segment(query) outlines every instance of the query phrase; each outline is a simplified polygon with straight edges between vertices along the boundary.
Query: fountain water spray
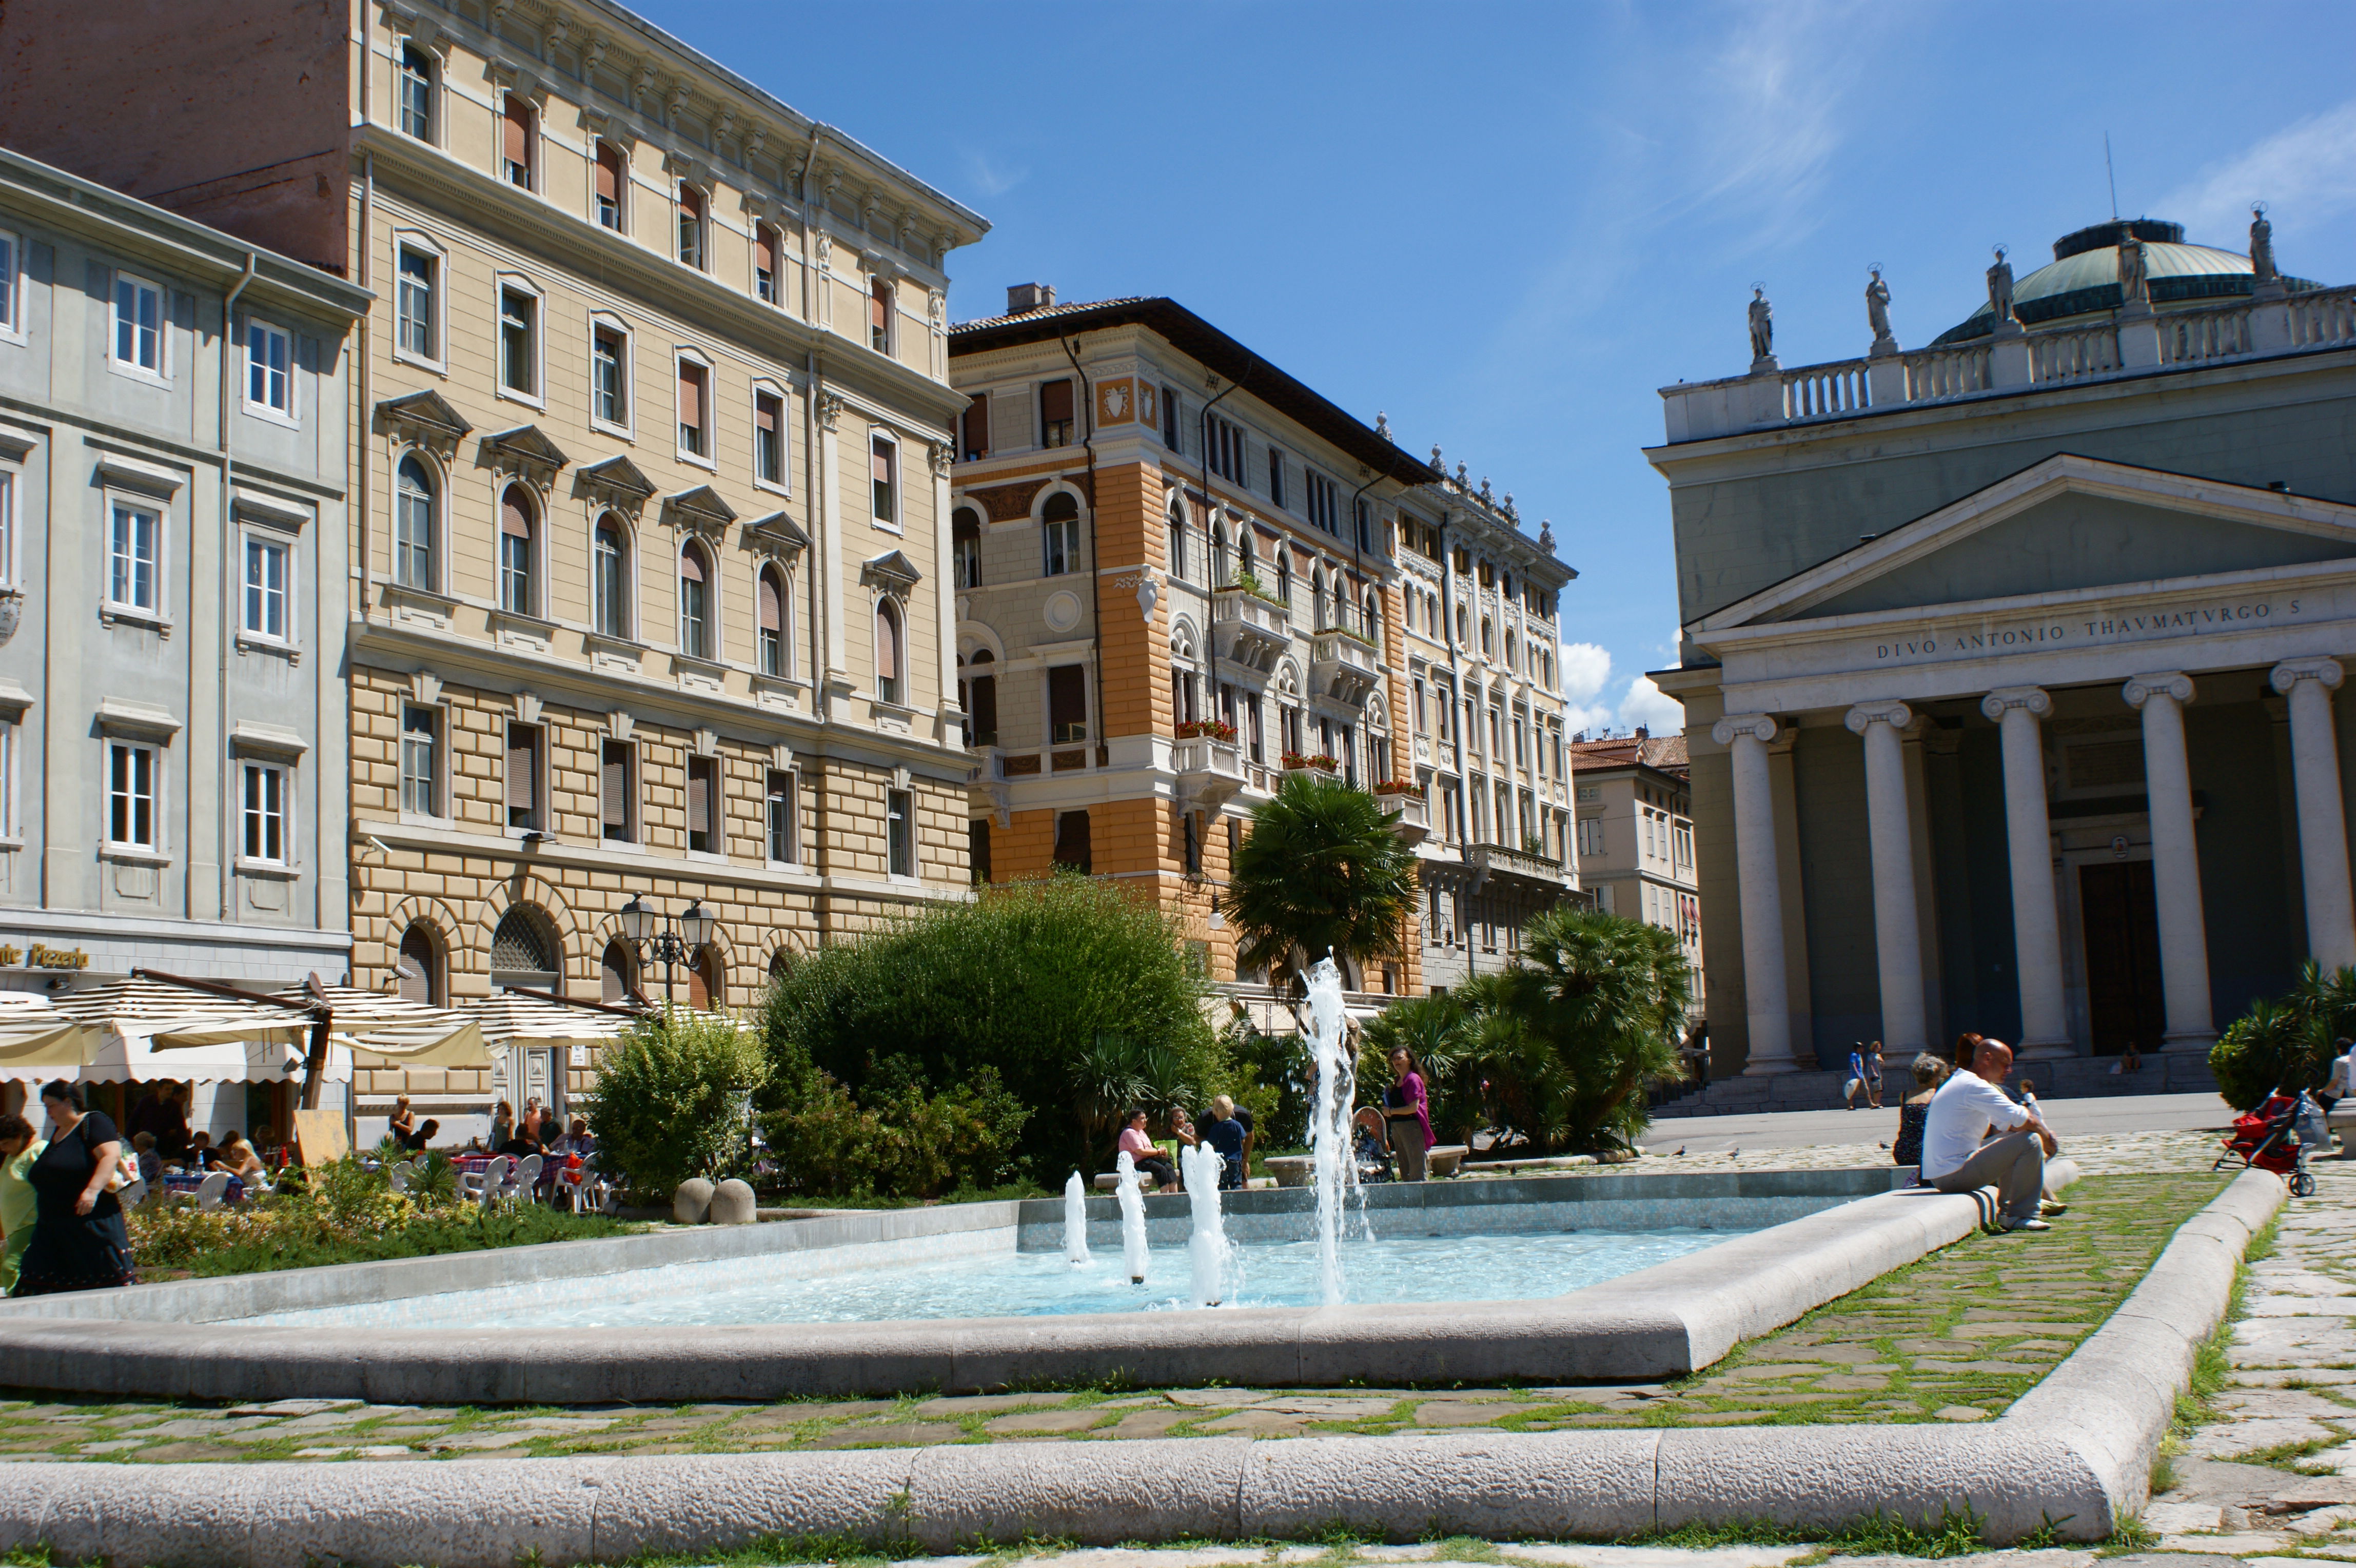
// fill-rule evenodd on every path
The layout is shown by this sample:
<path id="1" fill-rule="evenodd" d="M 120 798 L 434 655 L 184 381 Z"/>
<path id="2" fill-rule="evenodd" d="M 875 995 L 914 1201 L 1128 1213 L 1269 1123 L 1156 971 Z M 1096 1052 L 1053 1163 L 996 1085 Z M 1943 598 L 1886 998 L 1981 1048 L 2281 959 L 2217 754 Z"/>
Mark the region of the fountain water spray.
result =
<path id="1" fill-rule="evenodd" d="M 1344 1038 L 1345 1016 L 1341 975 L 1330 954 L 1312 966 L 1306 981 L 1311 1040 L 1314 1055 L 1315 1075 L 1311 1117 L 1320 1270 L 1323 1304 L 1339 1305 L 1344 1300 L 1344 1283 L 1338 1246 L 1344 1203 L 1357 1186 L 1350 1122 L 1355 1101 L 1355 1065 Z"/>
<path id="2" fill-rule="evenodd" d="M 1065 1191 L 1065 1254 L 1068 1263 L 1086 1266 L 1091 1260 L 1087 1241 L 1086 1187 L 1081 1173 L 1075 1171 L 1068 1179 Z"/>
<path id="3" fill-rule="evenodd" d="M 1142 1197 L 1131 1153 L 1122 1149 L 1117 1158 L 1117 1197 L 1120 1211 L 1125 1264 L 1133 1283 L 1143 1284 L 1146 1275 L 1148 1245 Z"/>
<path id="4" fill-rule="evenodd" d="M 1189 1244 L 1193 1304 L 1198 1307 L 1216 1306 L 1224 1300 L 1226 1277 L 1231 1245 L 1224 1234 L 1218 1182 L 1225 1167 L 1222 1155 L 1205 1143 L 1179 1150 L 1183 1177 L 1191 1203 L 1193 1228 Z"/>

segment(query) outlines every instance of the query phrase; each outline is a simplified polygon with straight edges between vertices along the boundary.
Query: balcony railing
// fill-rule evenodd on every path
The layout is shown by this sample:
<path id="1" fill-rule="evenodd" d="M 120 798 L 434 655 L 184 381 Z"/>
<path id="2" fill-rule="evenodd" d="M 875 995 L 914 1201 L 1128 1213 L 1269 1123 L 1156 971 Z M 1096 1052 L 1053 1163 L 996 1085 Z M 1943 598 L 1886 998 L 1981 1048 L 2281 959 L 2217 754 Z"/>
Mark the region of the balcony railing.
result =
<path id="1" fill-rule="evenodd" d="M 1666 435 L 1672 444 L 1789 424 L 1848 419 L 1869 412 L 2153 373 L 2164 370 L 2356 344 L 2356 285 L 2244 299 L 2201 308 L 2111 312 L 2109 319 L 2039 328 L 1922 349 L 1665 388 Z"/>
<path id="2" fill-rule="evenodd" d="M 1378 678 L 1379 669 L 1376 649 L 1355 633 L 1339 629 L 1319 631 L 1312 639 L 1312 679 L 1319 691 L 1342 702 L 1363 703 Z"/>
<path id="3" fill-rule="evenodd" d="M 1564 881 L 1564 868 L 1558 860 L 1501 845 L 1467 844 L 1464 852 L 1466 863 L 1476 869 L 1494 875 L 1504 875 L 1553 885 Z"/>
<path id="4" fill-rule="evenodd" d="M 1378 789 L 1375 793 L 1376 803 L 1387 813 L 1397 812 L 1398 821 L 1393 824 L 1394 834 L 1409 846 L 1420 843 L 1429 834 L 1430 827 L 1429 800 L 1420 791 L 1387 791 Z"/>
<path id="5" fill-rule="evenodd" d="M 1284 606 L 1243 587 L 1215 589 L 1213 597 L 1213 630 L 1218 643 L 1220 657 L 1264 672 L 1273 670 L 1276 660 L 1290 647 L 1290 616 Z"/>
<path id="6" fill-rule="evenodd" d="M 1181 792 L 1193 809 L 1215 810 L 1250 783 L 1240 746 L 1203 736 L 1176 741 L 1173 746 L 1172 763 Z"/>

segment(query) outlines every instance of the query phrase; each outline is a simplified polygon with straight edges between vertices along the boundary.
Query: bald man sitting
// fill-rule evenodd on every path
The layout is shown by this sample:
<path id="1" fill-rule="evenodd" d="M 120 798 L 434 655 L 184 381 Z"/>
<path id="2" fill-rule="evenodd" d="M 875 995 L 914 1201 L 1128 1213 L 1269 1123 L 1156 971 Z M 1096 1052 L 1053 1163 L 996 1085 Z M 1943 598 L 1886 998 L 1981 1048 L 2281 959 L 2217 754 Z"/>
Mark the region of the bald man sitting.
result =
<path id="1" fill-rule="evenodd" d="M 1977 1046 L 1970 1069 L 1955 1070 L 1933 1095 L 1924 1126 L 1921 1177 L 1944 1193 L 1961 1193 L 1993 1185 L 1997 1190 L 2004 1229 L 2042 1231 L 2051 1228 L 2039 1217 L 2045 1159 L 2058 1151 L 2058 1142 L 2038 1115 L 2005 1096 L 1997 1086 L 2010 1070 L 2013 1056 L 2008 1047 L 1991 1039 Z"/>

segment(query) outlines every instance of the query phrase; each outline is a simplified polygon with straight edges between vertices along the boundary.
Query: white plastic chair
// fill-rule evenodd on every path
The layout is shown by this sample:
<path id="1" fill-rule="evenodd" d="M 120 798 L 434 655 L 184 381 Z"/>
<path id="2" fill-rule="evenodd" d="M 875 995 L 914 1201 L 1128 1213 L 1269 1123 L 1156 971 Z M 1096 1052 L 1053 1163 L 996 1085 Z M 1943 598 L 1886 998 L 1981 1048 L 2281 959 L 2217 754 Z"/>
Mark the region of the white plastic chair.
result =
<path id="1" fill-rule="evenodd" d="M 230 1177 L 227 1172 L 216 1171 L 206 1176 L 195 1193 L 197 1206 L 201 1210 L 216 1210 L 224 1207 L 225 1196 Z"/>
<path id="2" fill-rule="evenodd" d="M 499 1155 L 490 1159 L 479 1178 L 477 1196 L 481 1203 L 487 1207 L 495 1202 L 502 1196 L 514 1163 L 512 1156 Z"/>
<path id="3" fill-rule="evenodd" d="M 532 1155 L 524 1157 L 517 1164 L 508 1183 L 505 1195 L 509 1200 L 519 1199 L 530 1200 L 535 1194 L 543 1162 L 541 1155 Z"/>

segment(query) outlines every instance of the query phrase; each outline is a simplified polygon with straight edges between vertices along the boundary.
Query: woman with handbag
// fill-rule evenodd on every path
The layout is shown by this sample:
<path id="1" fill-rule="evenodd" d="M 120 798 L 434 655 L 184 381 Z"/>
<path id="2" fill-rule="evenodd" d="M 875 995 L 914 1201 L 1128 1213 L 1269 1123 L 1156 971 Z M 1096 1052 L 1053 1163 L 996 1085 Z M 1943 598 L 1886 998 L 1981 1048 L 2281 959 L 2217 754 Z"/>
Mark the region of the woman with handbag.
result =
<path id="1" fill-rule="evenodd" d="M 1426 1179 L 1428 1152 L 1431 1143 L 1426 1084 L 1410 1052 L 1402 1047 L 1392 1050 L 1389 1060 L 1396 1080 L 1384 1093 L 1386 1126 L 1389 1146 L 1397 1157 L 1398 1179 L 1404 1182 L 1420 1182 Z"/>
<path id="2" fill-rule="evenodd" d="M 122 1208 L 112 1190 L 128 1179 L 119 1167 L 124 1147 L 113 1122 L 102 1112 L 88 1111 L 80 1086 L 62 1079 L 46 1084 L 40 1096 L 52 1124 L 52 1137 L 27 1172 L 37 1197 L 37 1216 L 32 1242 L 22 1257 L 16 1294 L 22 1296 L 119 1286 L 134 1283 L 132 1254 Z"/>

